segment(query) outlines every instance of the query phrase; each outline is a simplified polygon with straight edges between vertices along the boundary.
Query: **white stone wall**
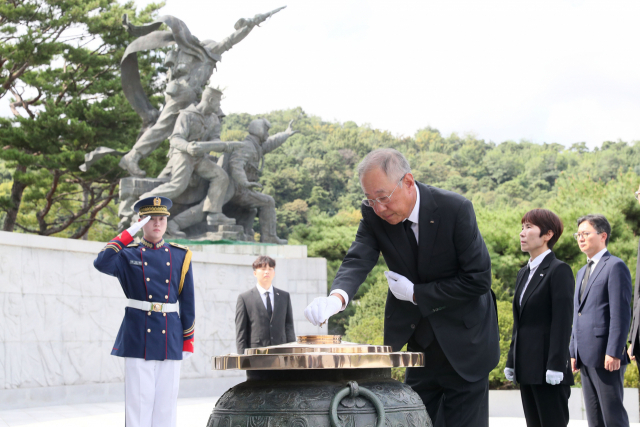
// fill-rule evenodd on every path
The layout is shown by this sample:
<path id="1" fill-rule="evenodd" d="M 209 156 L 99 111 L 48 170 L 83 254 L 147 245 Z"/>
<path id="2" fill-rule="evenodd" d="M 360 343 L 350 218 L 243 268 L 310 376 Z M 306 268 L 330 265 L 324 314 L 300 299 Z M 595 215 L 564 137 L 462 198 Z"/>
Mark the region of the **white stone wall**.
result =
<path id="1" fill-rule="evenodd" d="M 0 232 L 0 410 L 51 403 L 74 403 L 123 399 L 124 359 L 109 355 L 123 315 L 126 300 L 117 279 L 97 272 L 92 263 L 104 243 Z M 193 263 L 196 292 L 196 351 L 193 357 L 184 362 L 182 368 L 181 397 L 219 395 L 233 384 L 244 380 L 244 373 L 236 371 L 211 371 L 211 356 L 235 352 L 235 307 L 238 294 L 256 285 L 251 266 L 256 256 L 247 245 L 229 246 L 194 246 Z M 326 295 L 326 259 L 306 258 L 306 247 L 256 246 L 254 251 L 273 256 L 277 262 L 274 285 L 291 293 L 296 335 L 327 333 L 325 328 L 314 327 L 304 319 L 303 310 L 313 298 Z"/>

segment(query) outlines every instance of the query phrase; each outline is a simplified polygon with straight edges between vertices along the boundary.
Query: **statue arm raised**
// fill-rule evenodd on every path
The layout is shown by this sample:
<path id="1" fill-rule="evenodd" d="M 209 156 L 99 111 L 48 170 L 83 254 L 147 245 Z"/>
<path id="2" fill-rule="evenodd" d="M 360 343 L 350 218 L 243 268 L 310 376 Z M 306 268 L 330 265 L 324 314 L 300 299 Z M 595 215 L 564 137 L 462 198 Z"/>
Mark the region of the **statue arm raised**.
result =
<path id="1" fill-rule="evenodd" d="M 211 52 L 218 55 L 231 49 L 235 45 L 244 39 L 251 31 L 253 27 L 257 26 L 276 13 L 285 8 L 287 6 L 284 6 L 263 14 L 258 14 L 253 18 L 248 19 L 242 18 L 238 20 L 234 26 L 236 31 L 221 42 L 211 49 Z"/>
<path id="2" fill-rule="evenodd" d="M 284 143 L 289 137 L 299 132 L 299 131 L 292 129 L 292 125 L 295 120 L 291 120 L 286 130 L 278 133 L 269 137 L 262 145 L 262 149 L 264 154 L 265 154 L 274 150 Z"/>

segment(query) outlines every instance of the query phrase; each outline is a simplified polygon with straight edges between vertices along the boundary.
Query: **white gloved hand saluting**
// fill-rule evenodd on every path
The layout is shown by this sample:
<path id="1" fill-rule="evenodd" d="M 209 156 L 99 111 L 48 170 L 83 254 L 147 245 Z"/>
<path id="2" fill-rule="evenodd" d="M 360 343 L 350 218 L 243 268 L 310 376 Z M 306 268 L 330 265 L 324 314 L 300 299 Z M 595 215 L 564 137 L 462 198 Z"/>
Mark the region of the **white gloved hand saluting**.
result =
<path id="1" fill-rule="evenodd" d="M 562 372 L 555 371 L 551 370 L 547 370 L 546 373 L 546 382 L 551 385 L 557 385 L 561 383 L 564 377 L 564 373 Z"/>
<path id="2" fill-rule="evenodd" d="M 132 237 L 142 229 L 144 225 L 148 223 L 150 221 L 151 217 L 152 216 L 148 216 L 141 220 L 141 221 L 137 222 L 130 227 L 126 230 L 129 234 Z"/>
<path id="3" fill-rule="evenodd" d="M 331 296 L 315 298 L 304 310 L 304 314 L 308 321 L 315 326 L 318 326 L 325 322 L 328 318 L 337 313 L 341 310 L 343 303 L 336 295 L 329 295 Z"/>
<path id="4" fill-rule="evenodd" d="M 507 366 L 504 370 L 504 373 L 507 380 L 511 382 L 514 382 L 514 377 L 515 373 L 513 368 L 508 368 Z"/>
<path id="5" fill-rule="evenodd" d="M 392 271 L 387 271 L 384 273 L 389 285 L 390 290 L 397 299 L 412 302 L 415 306 L 417 304 L 414 300 L 414 284 L 410 280 L 403 276 L 399 274 Z"/>

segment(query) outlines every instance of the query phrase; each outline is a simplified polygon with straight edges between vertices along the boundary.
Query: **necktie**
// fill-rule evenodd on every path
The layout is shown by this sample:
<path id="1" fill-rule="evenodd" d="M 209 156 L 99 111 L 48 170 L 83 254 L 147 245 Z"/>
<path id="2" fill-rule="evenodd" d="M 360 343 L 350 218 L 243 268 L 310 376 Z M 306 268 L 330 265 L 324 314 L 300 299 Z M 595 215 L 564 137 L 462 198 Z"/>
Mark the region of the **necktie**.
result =
<path id="1" fill-rule="evenodd" d="M 408 238 L 409 239 L 410 247 L 413 253 L 415 259 L 417 260 L 418 254 L 418 243 L 416 239 L 415 235 L 411 227 L 413 223 L 413 222 L 407 219 L 403 223 L 404 228 Z"/>
<path id="2" fill-rule="evenodd" d="M 587 268 L 581 285 L 579 297 L 580 302 L 582 301 L 583 295 L 589 280 L 591 272 L 591 268 L 594 263 L 593 261 L 589 261 L 587 265 Z"/>
<path id="3" fill-rule="evenodd" d="M 519 298 L 519 303 L 521 306 L 524 293 L 526 291 L 527 281 L 529 277 L 530 273 L 530 267 L 528 264 L 527 267 L 524 273 L 523 278 L 523 284 Z"/>
<path id="4" fill-rule="evenodd" d="M 270 297 L 270 292 L 266 292 L 266 304 L 267 312 L 270 320 L 272 317 L 273 311 L 271 302 Z"/>

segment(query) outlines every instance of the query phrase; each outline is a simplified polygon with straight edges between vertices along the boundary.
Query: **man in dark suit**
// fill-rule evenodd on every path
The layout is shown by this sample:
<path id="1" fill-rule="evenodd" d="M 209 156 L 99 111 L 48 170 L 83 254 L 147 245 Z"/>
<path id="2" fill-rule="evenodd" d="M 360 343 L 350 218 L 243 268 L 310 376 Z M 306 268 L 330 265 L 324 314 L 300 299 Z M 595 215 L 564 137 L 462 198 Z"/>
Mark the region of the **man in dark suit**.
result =
<path id="1" fill-rule="evenodd" d="M 639 300 L 640 278 L 640 244 L 639 242 L 638 251 L 638 255 L 636 269 L 636 279 L 634 288 L 633 307 L 633 313 L 629 341 L 628 354 L 631 360 L 636 360 L 637 364 L 636 356 L 640 356 L 640 304 Z M 640 202 L 640 188 L 635 193 L 635 198 Z"/>
<path id="2" fill-rule="evenodd" d="M 379 149 L 368 154 L 358 167 L 360 181 L 366 197 L 361 207 L 362 217 L 356 236 L 334 280 L 330 296 L 316 299 L 305 309 L 305 317 L 316 326 L 346 306 L 382 254 L 390 271 L 386 272 L 390 290 L 387 297 L 385 312 L 384 343 L 398 352 L 408 342 L 408 350 L 425 352 L 425 368 L 407 369 L 406 381 L 421 397 L 436 426 L 488 426 L 488 374 L 497 365 L 499 358 L 498 328 L 495 307 L 491 291 L 491 264 L 488 252 L 479 231 L 471 202 L 458 194 L 415 182 L 409 165 L 402 153 L 392 149 Z"/>
<path id="3" fill-rule="evenodd" d="M 628 416 L 623 404 L 623 385 L 626 366 L 629 361 L 626 349 L 626 342 L 631 316 L 631 277 L 628 269 L 622 260 L 610 254 L 607 249 L 611 233 L 610 224 L 603 215 L 587 215 L 578 219 L 578 232 L 574 234 L 578 242 L 581 251 L 587 255 L 587 265 L 580 269 L 577 275 L 574 302 L 573 328 L 570 345 L 571 364 L 574 372 L 581 371 L 582 387 L 589 426 L 629 426 Z"/>
<path id="4" fill-rule="evenodd" d="M 547 209 L 533 209 L 522 217 L 522 230 L 519 234 L 521 249 L 530 255 L 529 263 L 518 272 L 513 303 L 513 316 L 514 320 L 512 338 L 505 370 L 506 379 L 519 383 L 524 412 L 528 427 L 566 427 L 569 422 L 568 400 L 571 394 L 570 387 L 574 382 L 570 364 L 569 347 L 572 325 L 574 277 L 570 266 L 557 259 L 551 250 L 562 234 L 564 225 L 557 215 Z"/>
<path id="5" fill-rule="evenodd" d="M 290 297 L 289 293 L 271 286 L 275 275 L 275 260 L 267 256 L 260 256 L 253 262 L 253 268 L 257 283 L 255 287 L 239 295 L 237 302 L 236 315 L 236 336 L 237 354 L 243 354 L 246 348 L 252 348 L 283 344 L 296 341 Z"/>

